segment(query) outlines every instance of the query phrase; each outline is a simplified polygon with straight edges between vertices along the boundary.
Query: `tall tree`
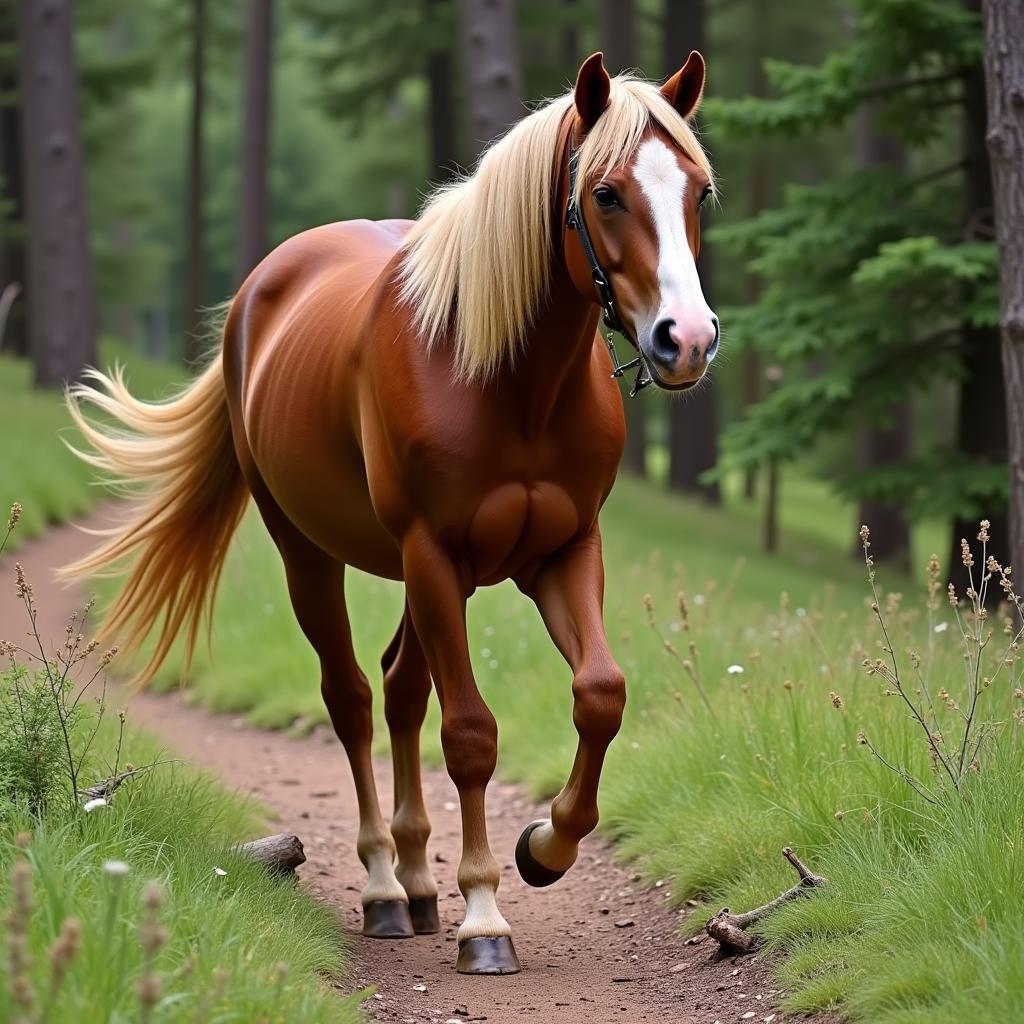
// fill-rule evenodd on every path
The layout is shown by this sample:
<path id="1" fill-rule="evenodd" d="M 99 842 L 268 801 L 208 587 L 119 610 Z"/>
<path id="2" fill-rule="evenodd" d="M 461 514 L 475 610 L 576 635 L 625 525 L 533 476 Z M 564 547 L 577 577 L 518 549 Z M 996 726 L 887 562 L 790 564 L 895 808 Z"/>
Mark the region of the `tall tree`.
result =
<path id="1" fill-rule="evenodd" d="M 709 374 L 706 380 L 690 394 L 668 405 L 669 463 L 668 484 L 673 489 L 698 496 L 713 505 L 721 502 L 719 482 L 703 482 L 701 476 L 716 465 L 718 454 L 718 412 L 714 378 Z M 662 73 L 669 76 L 681 67 L 692 48 L 706 53 L 707 41 L 705 0 L 665 0 L 665 10 Z M 712 249 L 705 239 L 702 244 L 699 262 L 701 284 L 710 304 L 714 305 Z"/>
<path id="2" fill-rule="evenodd" d="M 996 236 L 999 254 L 1000 298 L 1000 322 L 1008 429 L 1010 472 L 1010 558 L 1019 571 L 1024 567 L 1024 5 L 996 0 L 984 0 L 985 74 L 988 109 L 988 144 L 992 168 Z"/>
<path id="3" fill-rule="evenodd" d="M 23 150 L 29 244 L 30 342 L 37 386 L 56 386 L 79 379 L 85 367 L 96 360 L 97 317 L 89 248 L 83 159 L 80 131 L 70 0 L 18 0 L 19 58 L 25 132 Z"/>
<path id="4" fill-rule="evenodd" d="M 271 117 L 273 0 L 250 0 L 247 34 L 245 87 L 242 133 L 240 191 L 236 269 L 236 281 L 239 286 L 267 252 L 268 195 L 267 186 Z"/>
<path id="5" fill-rule="evenodd" d="M 860 470 L 868 473 L 907 459 L 911 454 L 911 407 L 906 397 L 902 396 L 878 414 L 868 417 L 868 421 L 861 429 L 859 441 Z M 870 525 L 874 555 L 905 570 L 909 568 L 910 530 L 899 500 L 868 494 L 860 496 L 857 523 Z M 863 168 L 887 168 L 897 175 L 905 175 L 907 171 L 906 150 L 898 139 L 880 129 L 878 125 L 879 109 L 877 102 L 867 102 L 857 111 L 854 134 L 858 165 Z M 857 554 L 860 550 L 860 538 L 850 538 Z"/>
<path id="6" fill-rule="evenodd" d="M 523 113 L 521 75 L 515 0 L 458 0 L 458 9 L 470 128 L 470 145 L 474 157 L 480 154 L 486 145 L 519 119 Z"/>
<path id="7" fill-rule="evenodd" d="M 430 163 L 430 179 L 438 185 L 452 178 L 456 172 L 458 161 L 454 87 L 454 63 L 449 32 L 436 32 L 439 22 L 446 28 L 450 19 L 447 17 L 450 0 L 425 0 L 428 23 L 435 30 L 431 36 L 427 58 L 426 75 L 428 88 Z"/>
<path id="8" fill-rule="evenodd" d="M 0 290 L 15 286 L 16 292 L 7 294 L 12 300 L 5 322 L 0 344 L 5 350 L 24 356 L 29 353 L 28 324 L 27 266 L 21 111 L 21 96 L 18 84 L 15 7 L 10 3 L 4 3 L 0 8 L 0 177 L 2 224 L 0 231 Z"/>
<path id="9" fill-rule="evenodd" d="M 611 74 L 617 74 L 636 66 L 636 14 L 633 0 L 601 0 L 599 22 L 606 67 Z M 647 477 L 648 424 L 647 395 L 628 398 L 628 384 L 622 389 L 627 429 L 625 448 L 621 467 L 632 474 L 642 477 Z M 599 329 L 606 330 L 602 324 Z"/>
<path id="10" fill-rule="evenodd" d="M 843 124 L 867 103 L 877 103 L 879 125 L 907 148 L 911 174 L 883 164 L 835 173 L 823 184 L 789 186 L 782 207 L 716 233 L 716 241 L 747 252 L 766 285 L 757 304 L 727 312 L 736 343 L 757 345 L 787 370 L 781 384 L 724 433 L 722 471 L 799 457 L 830 432 L 848 433 L 851 421 L 885 420 L 895 403 L 908 403 L 912 389 L 927 390 L 936 403 L 964 370 L 960 340 L 965 320 L 979 327 L 994 320 L 995 249 L 991 242 L 965 236 L 962 200 L 964 164 L 947 158 L 951 110 L 962 104 L 964 74 L 977 62 L 981 23 L 961 0 L 895 3 L 884 0 L 856 0 L 857 27 L 838 50 L 815 68 L 771 61 L 766 68 L 777 97 L 716 103 L 712 114 L 718 133 L 746 137 L 759 133 L 793 141 Z M 836 481 L 848 495 L 904 503 L 911 520 L 957 509 L 976 519 L 1006 494 L 1005 468 L 975 461 L 937 435 L 922 453 L 862 471 L 843 465 Z"/>
<path id="11" fill-rule="evenodd" d="M 191 85 L 191 108 L 187 144 L 185 254 L 184 357 L 188 365 L 194 365 L 201 356 L 205 271 L 204 192 L 205 183 L 204 164 L 204 120 L 206 100 L 206 59 L 205 48 L 207 24 L 206 0 L 192 0 L 191 51 L 190 71 Z"/>
<path id="12" fill-rule="evenodd" d="M 962 376 L 959 383 L 956 416 L 957 446 L 969 464 L 988 469 L 1007 465 L 1007 419 L 998 322 L 976 322 L 968 316 L 961 327 L 961 352 Z M 992 172 L 986 141 L 987 117 L 984 65 L 980 54 L 964 75 L 962 112 L 963 196 L 964 236 L 989 243 L 994 237 Z M 967 587 L 967 573 L 961 562 L 960 539 L 973 540 L 978 531 L 978 517 L 969 508 L 954 514 L 948 562 L 950 578 L 961 592 Z M 987 494 L 982 512 L 990 521 L 990 550 L 1009 558 L 1009 531 L 1007 501 L 1002 494 Z M 976 14 L 980 12 L 981 0 L 966 0 L 966 8 Z"/>

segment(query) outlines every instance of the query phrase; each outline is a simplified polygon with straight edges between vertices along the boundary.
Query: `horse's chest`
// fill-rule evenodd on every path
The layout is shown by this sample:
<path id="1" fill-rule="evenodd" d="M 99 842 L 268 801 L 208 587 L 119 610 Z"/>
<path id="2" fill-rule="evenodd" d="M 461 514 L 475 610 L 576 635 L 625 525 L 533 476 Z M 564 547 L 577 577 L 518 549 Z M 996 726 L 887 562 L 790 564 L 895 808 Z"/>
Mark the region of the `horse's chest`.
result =
<path id="1" fill-rule="evenodd" d="M 580 525 L 580 512 L 576 503 L 566 490 L 552 482 L 507 482 L 488 492 L 479 503 L 470 521 L 466 541 L 478 583 L 486 584 L 515 575 L 524 568 L 543 559 L 563 545 L 577 533 Z"/>

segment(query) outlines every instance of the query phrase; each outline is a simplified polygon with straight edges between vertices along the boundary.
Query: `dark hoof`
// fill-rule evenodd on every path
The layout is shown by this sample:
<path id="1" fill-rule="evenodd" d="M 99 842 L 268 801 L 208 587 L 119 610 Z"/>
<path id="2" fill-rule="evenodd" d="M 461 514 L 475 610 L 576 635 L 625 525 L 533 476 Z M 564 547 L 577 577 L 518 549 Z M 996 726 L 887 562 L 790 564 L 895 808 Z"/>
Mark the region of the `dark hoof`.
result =
<path id="1" fill-rule="evenodd" d="M 363 908 L 364 919 L 363 924 L 363 935 L 380 939 L 392 939 L 413 937 L 414 933 L 409 907 L 406 903 L 398 900 L 379 900 L 366 904 Z"/>
<path id="2" fill-rule="evenodd" d="M 440 931 L 437 895 L 431 897 L 415 898 L 410 898 L 409 905 L 409 912 L 414 930 L 416 934 L 432 934 Z"/>
<path id="3" fill-rule="evenodd" d="M 546 887 L 561 879 L 566 872 L 552 870 L 539 863 L 534 857 L 530 849 L 530 837 L 535 829 L 546 822 L 542 820 L 533 822 L 527 826 L 521 835 L 516 846 L 515 857 L 518 870 L 524 882 L 533 887 Z"/>
<path id="4" fill-rule="evenodd" d="M 521 967 L 510 937 L 506 936 L 497 937 L 474 937 L 460 942 L 457 963 L 457 971 L 462 974 L 487 975 L 506 975 L 518 973 Z"/>

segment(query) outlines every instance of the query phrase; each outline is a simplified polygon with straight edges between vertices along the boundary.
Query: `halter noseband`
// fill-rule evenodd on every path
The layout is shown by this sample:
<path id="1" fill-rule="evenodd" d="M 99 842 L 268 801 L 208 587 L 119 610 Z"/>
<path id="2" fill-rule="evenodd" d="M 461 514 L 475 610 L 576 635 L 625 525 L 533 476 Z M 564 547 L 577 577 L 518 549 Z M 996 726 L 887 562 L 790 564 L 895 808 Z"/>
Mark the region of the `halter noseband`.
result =
<path id="1" fill-rule="evenodd" d="M 573 143 L 573 134 L 570 130 L 569 141 L 569 189 L 566 211 L 566 229 L 577 231 L 591 269 L 592 277 L 602 310 L 604 325 L 610 330 L 605 339 L 613 364 L 612 378 L 621 378 L 627 370 L 637 367 L 637 374 L 629 393 L 630 397 L 634 397 L 644 388 L 654 383 L 638 344 L 629 334 L 619 316 L 615 305 L 614 294 L 610 282 L 599 264 L 586 224 L 582 209 L 575 200 L 578 156 Z M 612 331 L 620 333 L 636 348 L 637 356 L 632 360 L 623 364 L 619 362 L 612 337 Z"/>

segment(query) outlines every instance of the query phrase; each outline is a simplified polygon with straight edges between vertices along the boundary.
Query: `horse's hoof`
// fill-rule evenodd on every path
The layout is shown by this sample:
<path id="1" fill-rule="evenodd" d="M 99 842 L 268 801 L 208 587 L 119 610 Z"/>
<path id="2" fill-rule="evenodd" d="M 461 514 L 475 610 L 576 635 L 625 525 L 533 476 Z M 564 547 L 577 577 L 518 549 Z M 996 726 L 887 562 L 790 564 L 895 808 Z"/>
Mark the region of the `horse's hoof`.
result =
<path id="1" fill-rule="evenodd" d="M 487 975 L 506 975 L 518 973 L 521 969 L 510 936 L 483 936 L 470 938 L 459 942 L 459 950 L 457 962 L 457 971 L 462 974 Z"/>
<path id="2" fill-rule="evenodd" d="M 368 937 L 383 939 L 409 938 L 415 935 L 409 907 L 405 902 L 397 900 L 377 900 L 363 906 L 363 934 Z"/>
<path id="3" fill-rule="evenodd" d="M 410 898 L 409 903 L 409 914 L 416 934 L 432 934 L 440 931 L 440 924 L 438 910 L 438 900 L 436 895 L 430 897 Z"/>
<path id="4" fill-rule="evenodd" d="M 546 887 L 559 880 L 564 875 L 565 871 L 557 871 L 547 868 L 536 860 L 530 849 L 530 835 L 540 826 L 548 823 L 544 820 L 537 820 L 528 825 L 521 835 L 516 846 L 515 857 L 518 870 L 524 882 L 533 887 Z"/>

